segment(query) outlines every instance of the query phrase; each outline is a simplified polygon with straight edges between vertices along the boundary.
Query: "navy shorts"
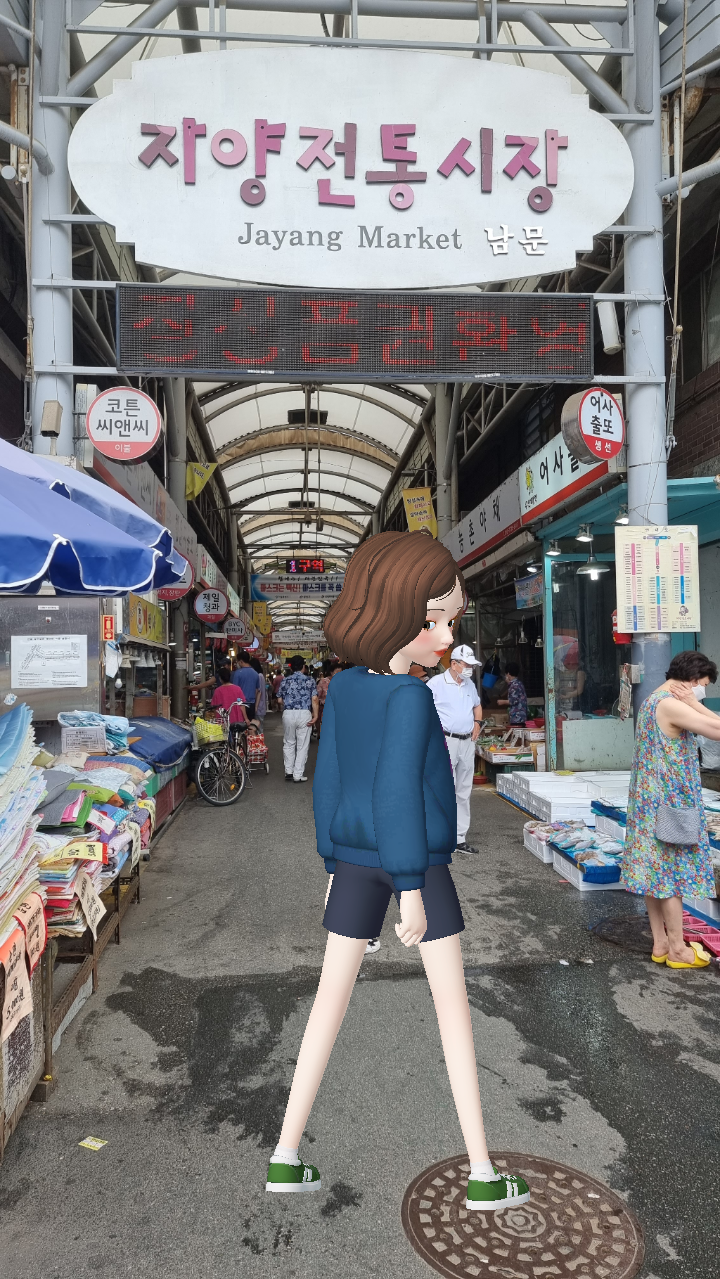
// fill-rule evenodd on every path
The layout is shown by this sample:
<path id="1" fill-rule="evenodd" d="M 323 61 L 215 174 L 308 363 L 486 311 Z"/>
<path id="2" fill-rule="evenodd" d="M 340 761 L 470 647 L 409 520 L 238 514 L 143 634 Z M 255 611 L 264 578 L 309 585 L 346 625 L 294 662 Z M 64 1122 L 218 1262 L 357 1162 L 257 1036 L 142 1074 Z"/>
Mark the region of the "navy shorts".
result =
<path id="1" fill-rule="evenodd" d="M 345 937 L 364 939 L 374 938 L 380 934 L 389 902 L 393 892 L 399 905 L 400 893 L 394 890 L 391 876 L 380 868 L 362 866 L 338 860 L 323 920 L 323 926 L 329 931 Z M 421 891 L 428 925 L 423 941 L 428 942 L 455 935 L 464 930 L 464 921 L 456 890 L 447 864 L 432 865 L 426 873 L 425 886 Z"/>

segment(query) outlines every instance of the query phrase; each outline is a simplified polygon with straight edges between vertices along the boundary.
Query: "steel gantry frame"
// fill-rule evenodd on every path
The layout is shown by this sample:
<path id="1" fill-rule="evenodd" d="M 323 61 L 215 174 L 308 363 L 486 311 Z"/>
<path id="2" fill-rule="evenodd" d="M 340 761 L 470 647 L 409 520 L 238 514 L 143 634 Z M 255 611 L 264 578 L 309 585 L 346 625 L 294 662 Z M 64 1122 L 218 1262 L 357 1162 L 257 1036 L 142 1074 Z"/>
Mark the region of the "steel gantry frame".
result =
<path id="1" fill-rule="evenodd" d="M 667 523 L 665 396 L 664 282 L 662 252 L 662 198 L 678 191 L 678 176 L 662 179 L 661 94 L 675 87 L 660 85 L 660 32 L 655 0 L 631 0 L 618 6 L 529 4 L 514 0 L 490 0 L 487 7 L 472 0 L 227 0 L 217 8 L 214 0 L 155 0 L 128 26 L 73 23 L 71 0 L 32 0 L 33 30 L 5 21 L 29 51 L 35 41 L 29 137 L 2 126 L 0 136 L 30 151 L 33 157 L 29 244 L 31 275 L 29 318 L 32 358 L 32 425 L 35 449 L 47 448 L 38 432 L 45 400 L 59 400 L 64 410 L 58 451 L 72 453 L 73 374 L 115 375 L 113 367 L 86 368 L 73 365 L 72 340 L 73 289 L 111 288 L 107 281 L 73 281 L 71 232 L 73 223 L 98 222 L 97 218 L 72 213 L 67 158 L 71 109 L 92 105 L 95 84 L 144 38 L 180 39 L 185 53 L 199 52 L 203 40 L 225 48 L 256 44 L 303 44 L 466 52 L 482 59 L 510 51 L 557 58 L 623 132 L 635 162 L 635 183 L 624 224 L 611 229 L 625 238 L 625 293 L 602 295 L 623 302 L 626 313 L 625 372 L 612 380 L 626 383 L 628 428 L 628 508 L 632 524 Z M 472 41 L 367 39 L 360 35 L 357 22 L 364 17 L 478 22 L 478 38 Z M 228 9 L 283 14 L 333 14 L 332 36 L 227 31 L 223 18 Z M 457 422 L 452 389 L 438 386 L 434 397 L 438 462 L 438 522 L 442 532 L 451 522 L 449 470 L 453 459 Z M 645 691 L 660 682 L 669 656 L 669 636 L 637 637 L 633 659 L 645 664 Z M 70 75 L 70 40 L 82 33 L 108 36 L 108 44 Z M 606 48 L 593 44 L 570 45 L 554 28 L 566 24 L 590 24 L 612 35 Z M 622 59 L 622 96 L 587 62 L 585 56 L 600 54 Z M 508 44 L 501 42 L 503 23 L 522 24 L 538 44 Z M 682 187 L 720 173 L 720 158 L 680 176 Z M 682 0 L 666 0 L 661 20 L 670 22 L 683 12 Z M 162 29 L 161 24 L 177 10 L 179 29 Z M 198 29 L 197 10 L 208 10 L 208 29 Z"/>

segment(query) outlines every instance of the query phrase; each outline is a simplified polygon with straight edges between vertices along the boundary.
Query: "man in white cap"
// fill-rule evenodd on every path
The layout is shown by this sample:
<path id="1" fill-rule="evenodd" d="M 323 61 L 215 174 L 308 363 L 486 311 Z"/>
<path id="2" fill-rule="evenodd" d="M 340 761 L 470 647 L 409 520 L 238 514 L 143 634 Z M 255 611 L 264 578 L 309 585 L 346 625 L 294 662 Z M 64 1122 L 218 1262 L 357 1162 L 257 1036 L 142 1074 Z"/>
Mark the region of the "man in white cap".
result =
<path id="1" fill-rule="evenodd" d="M 456 851 L 471 854 L 478 853 L 478 849 L 465 841 L 470 822 L 470 798 L 473 782 L 475 751 L 475 742 L 479 734 L 482 717 L 481 701 L 471 677 L 474 666 L 480 665 L 469 645 L 459 645 L 452 650 L 449 667 L 445 672 L 430 679 L 427 686 L 432 693 L 445 737 L 453 769 L 457 808 L 457 842 Z"/>

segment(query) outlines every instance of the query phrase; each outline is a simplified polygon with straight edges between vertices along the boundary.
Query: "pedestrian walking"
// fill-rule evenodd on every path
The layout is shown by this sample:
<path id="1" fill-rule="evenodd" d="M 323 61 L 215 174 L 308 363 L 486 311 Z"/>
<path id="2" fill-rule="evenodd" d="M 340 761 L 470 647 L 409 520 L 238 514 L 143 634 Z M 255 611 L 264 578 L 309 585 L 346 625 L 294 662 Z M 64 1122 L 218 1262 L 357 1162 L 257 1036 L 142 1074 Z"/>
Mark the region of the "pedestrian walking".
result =
<path id="1" fill-rule="evenodd" d="M 428 665 L 448 648 L 464 599 L 462 577 L 445 546 L 420 532 L 378 534 L 357 547 L 346 570 L 344 589 L 327 614 L 323 628 L 332 647 L 358 664 L 333 679 L 328 694 L 315 774 L 314 807 L 318 850 L 330 875 L 324 920 L 328 940 L 320 982 L 298 1057 L 279 1143 L 270 1161 L 266 1189 L 273 1192 L 311 1192 L 322 1188 L 318 1169 L 299 1158 L 298 1145 L 347 1008 L 369 939 L 378 935 L 393 893 L 401 909 L 396 934 L 406 948 L 418 944 L 434 1001 L 449 1078 L 471 1168 L 463 1207 L 490 1212 L 525 1204 L 531 1195 L 524 1180 L 495 1168 L 489 1158 L 483 1124 L 474 1044 L 459 938 L 465 922 L 448 867 L 455 841 L 456 818 L 452 774 L 438 719 L 426 687 L 407 673 L 412 660 Z M 409 1046 L 398 1043 L 388 1054 L 383 1070 L 391 1089 L 393 1070 L 409 1068 Z M 432 1090 L 415 1089 L 415 1104 Z M 388 1024 L 382 1032 L 391 1038 L 395 1028 Z"/>
<path id="2" fill-rule="evenodd" d="M 256 715 L 262 699 L 264 688 L 264 681 L 257 671 L 252 668 L 249 652 L 243 650 L 239 653 L 237 669 L 233 672 L 232 682 L 242 689 L 246 701 Z"/>
<path id="3" fill-rule="evenodd" d="M 259 696 L 256 700 L 255 711 L 255 718 L 259 721 L 260 727 L 260 731 L 264 732 L 264 720 L 267 713 L 267 696 L 266 681 L 261 662 L 253 656 L 250 660 L 250 667 L 258 675 L 260 680 L 259 689 Z"/>
<path id="4" fill-rule="evenodd" d="M 514 662 L 507 662 L 505 670 L 505 674 L 507 685 L 507 698 L 498 698 L 497 706 L 508 706 L 509 712 L 509 724 L 515 726 L 524 726 L 528 717 L 527 697 L 525 688 L 520 676 L 520 666 Z"/>
<path id="5" fill-rule="evenodd" d="M 427 686 L 431 692 L 444 734 L 453 771 L 457 813 L 457 828 L 456 851 L 468 854 L 477 854 L 479 850 L 467 842 L 466 838 L 470 823 L 470 796 L 472 791 L 475 759 L 475 743 L 479 735 L 482 716 L 481 699 L 472 681 L 473 668 L 480 665 L 469 645 L 461 645 L 453 648 L 448 669 L 428 681 Z"/>
<path id="6" fill-rule="evenodd" d="M 283 679 L 278 690 L 278 701 L 283 720 L 283 752 L 286 781 L 298 783 L 307 781 L 304 771 L 308 754 L 312 726 L 318 719 L 318 700 L 315 681 L 303 673 L 304 659 L 297 654 L 290 661 L 291 675 Z"/>
<path id="7" fill-rule="evenodd" d="M 643 702 L 638 715 L 631 778 L 622 876 L 628 892 L 644 895 L 653 935 L 652 961 L 674 969 L 707 967 L 711 958 L 698 941 L 686 946 L 683 937 L 683 897 L 714 897 L 715 889 L 708 836 L 705 824 L 696 734 L 720 741 L 720 717 L 702 705 L 705 685 L 717 682 L 717 664 L 699 652 L 685 651 L 672 658 L 665 682 Z"/>

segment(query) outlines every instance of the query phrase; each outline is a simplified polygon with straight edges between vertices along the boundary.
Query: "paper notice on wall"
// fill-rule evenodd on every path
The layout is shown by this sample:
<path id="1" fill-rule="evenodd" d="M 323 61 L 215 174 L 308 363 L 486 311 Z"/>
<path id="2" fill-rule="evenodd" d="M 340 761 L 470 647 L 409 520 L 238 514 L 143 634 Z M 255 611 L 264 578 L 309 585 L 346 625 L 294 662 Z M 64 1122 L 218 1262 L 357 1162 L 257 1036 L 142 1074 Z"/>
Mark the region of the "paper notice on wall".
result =
<path id="1" fill-rule="evenodd" d="M 617 526 L 615 532 L 617 601 L 617 626 L 620 633 L 653 632 L 700 632 L 698 545 L 698 526 Z"/>
<path id="2" fill-rule="evenodd" d="M 22 929 L 18 925 L 0 950 L 0 963 L 5 971 L 5 993 L 2 1010 L 2 1030 L 0 1034 L 0 1042 L 4 1042 L 23 1018 L 32 1012 L 32 996 L 25 958 L 25 937 Z"/>
<path id="3" fill-rule="evenodd" d="M 11 688 L 18 689 L 86 688 L 88 684 L 87 635 L 42 635 L 11 635 Z"/>
<path id="4" fill-rule="evenodd" d="M 32 976 L 39 961 L 45 946 L 47 932 L 43 902 L 38 893 L 30 893 L 14 913 L 14 917 L 20 925 L 24 933 L 26 950 Z"/>
<path id="5" fill-rule="evenodd" d="M 91 880 L 85 871 L 81 871 L 77 877 L 76 890 L 85 919 L 92 932 L 94 938 L 97 939 L 97 927 L 100 920 L 106 912 L 106 908 L 100 898 Z"/>

